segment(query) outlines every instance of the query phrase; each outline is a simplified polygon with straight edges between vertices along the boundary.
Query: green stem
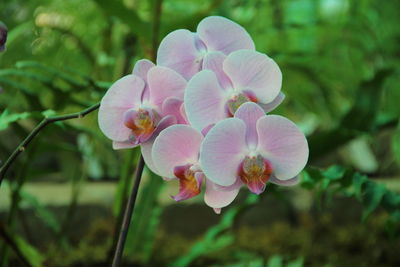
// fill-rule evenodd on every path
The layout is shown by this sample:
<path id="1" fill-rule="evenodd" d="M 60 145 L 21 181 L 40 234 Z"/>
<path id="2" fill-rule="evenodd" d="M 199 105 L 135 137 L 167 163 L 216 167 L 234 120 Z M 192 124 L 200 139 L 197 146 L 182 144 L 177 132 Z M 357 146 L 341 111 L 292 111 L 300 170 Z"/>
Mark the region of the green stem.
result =
<path id="1" fill-rule="evenodd" d="M 16 159 L 26 148 L 33 139 L 37 136 L 39 132 L 49 124 L 59 121 L 62 121 L 77 118 L 82 118 L 86 115 L 98 109 L 101 103 L 97 103 L 86 109 L 82 111 L 65 115 L 44 118 L 32 131 L 14 151 L 4 164 L 0 167 L 0 186 L 3 179 L 8 169 L 11 165 Z"/>
<path id="2" fill-rule="evenodd" d="M 141 155 L 136 171 L 135 175 L 135 179 L 127 205 L 125 209 L 123 221 L 120 230 L 117 244 L 113 260 L 112 267 L 117 267 L 121 265 L 121 260 L 123 253 L 125 243 L 133 213 L 137 196 L 140 183 L 143 171 L 145 165 L 144 160 Z"/>

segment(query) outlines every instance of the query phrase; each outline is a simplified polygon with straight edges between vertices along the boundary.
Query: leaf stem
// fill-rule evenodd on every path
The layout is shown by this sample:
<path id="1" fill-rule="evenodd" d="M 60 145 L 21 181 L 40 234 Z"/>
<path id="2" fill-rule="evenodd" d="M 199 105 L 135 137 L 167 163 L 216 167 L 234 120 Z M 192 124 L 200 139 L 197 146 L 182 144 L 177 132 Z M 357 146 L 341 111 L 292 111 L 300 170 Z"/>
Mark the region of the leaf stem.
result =
<path id="1" fill-rule="evenodd" d="M 11 165 L 22 152 L 26 149 L 29 144 L 39 133 L 39 132 L 49 124 L 59 121 L 61 121 L 78 118 L 82 118 L 88 114 L 98 109 L 101 103 L 97 103 L 82 111 L 74 113 L 64 115 L 49 117 L 44 118 L 30 133 L 17 147 L 14 151 L 6 161 L 0 168 L 0 186 L 8 169 Z"/>

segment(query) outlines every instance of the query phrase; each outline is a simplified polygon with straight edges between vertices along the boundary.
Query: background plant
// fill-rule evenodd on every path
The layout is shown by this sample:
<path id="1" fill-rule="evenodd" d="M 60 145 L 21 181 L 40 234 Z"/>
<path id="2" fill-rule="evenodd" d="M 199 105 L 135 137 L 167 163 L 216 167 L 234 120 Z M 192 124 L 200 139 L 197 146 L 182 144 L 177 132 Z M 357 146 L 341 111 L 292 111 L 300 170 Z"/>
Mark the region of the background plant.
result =
<path id="1" fill-rule="evenodd" d="M 388 237 L 375 236 L 383 250 L 389 241 L 395 252 L 399 218 L 398 180 L 400 159 L 399 56 L 398 2 L 394 1 L 301 0 L 285 1 L 266 0 L 236 1 L 129 0 L 112 2 L 101 0 L 83 1 L 9 0 L 0 2 L 0 18 L 9 28 L 7 51 L 0 54 L 0 158 L 3 163 L 16 147 L 43 118 L 80 111 L 99 101 L 105 91 L 113 81 L 130 72 L 137 58 L 152 58 L 154 44 L 167 33 L 178 28 L 193 29 L 204 16 L 215 14 L 225 16 L 243 25 L 253 37 L 258 50 L 273 57 L 281 67 L 284 76 L 283 91 L 288 97 L 275 113 L 284 115 L 299 124 L 307 134 L 311 150 L 310 167 L 304 172 L 302 183 L 295 191 L 303 188 L 322 211 L 336 204 L 338 198 L 345 196 L 360 201 L 363 214 L 352 224 L 361 225 L 372 223 L 383 215 L 382 224 L 376 223 Z M 137 151 L 113 151 L 108 140 L 98 130 L 96 115 L 92 114 L 82 119 L 60 122 L 47 127 L 30 145 L 10 169 L 0 190 L 1 208 L 1 264 L 20 263 L 17 258 L 25 258 L 31 266 L 53 265 L 62 257 L 68 265 L 109 261 L 115 226 L 127 197 L 137 159 Z M 210 263 L 223 265 L 229 263 L 280 266 L 287 264 L 316 264 L 317 260 L 305 251 L 300 256 L 288 248 L 286 254 L 269 255 L 242 246 L 239 228 L 247 214 L 261 205 L 263 200 L 247 200 L 245 195 L 219 219 L 219 224 L 201 232 L 195 243 L 185 243 L 186 247 L 177 255 L 161 247 L 165 225 L 180 223 L 166 215 L 178 204 L 168 203 L 168 189 L 161 180 L 146 172 L 137 205 L 137 216 L 132 223 L 125 253 L 125 261 L 146 264 L 164 260 L 177 265 Z M 84 218 L 85 222 L 97 221 L 84 230 L 88 237 L 92 232 L 94 237 L 78 240 L 73 233 L 85 207 L 86 187 L 105 184 L 116 189 L 114 196 L 102 195 L 103 199 L 109 197 L 108 206 L 101 212 L 109 212 L 103 224 L 96 216 Z M 44 185 L 57 183 L 65 189 L 62 193 L 68 195 L 61 211 L 41 198 L 46 194 L 56 203 L 57 196 L 46 191 Z M 282 200 L 289 207 L 296 207 L 297 200 L 285 191 L 270 186 L 271 197 Z M 50 245 L 46 246 L 32 235 L 36 226 L 30 217 L 31 213 L 39 226 Z M 378 260 L 387 265 L 393 264 L 389 248 Z M 321 263 L 336 263 L 334 258 L 321 257 Z M 210 253 L 210 244 L 222 254 L 218 257 Z M 151 34 L 160 19 L 158 37 Z M 159 4 L 163 11 L 158 17 L 154 15 Z M 95 243 L 100 233 L 108 237 Z M 40 191 L 30 191 L 34 185 L 42 187 Z M 175 240 L 173 234 L 168 233 L 169 240 Z M 228 258 L 229 254 L 241 255 Z"/>

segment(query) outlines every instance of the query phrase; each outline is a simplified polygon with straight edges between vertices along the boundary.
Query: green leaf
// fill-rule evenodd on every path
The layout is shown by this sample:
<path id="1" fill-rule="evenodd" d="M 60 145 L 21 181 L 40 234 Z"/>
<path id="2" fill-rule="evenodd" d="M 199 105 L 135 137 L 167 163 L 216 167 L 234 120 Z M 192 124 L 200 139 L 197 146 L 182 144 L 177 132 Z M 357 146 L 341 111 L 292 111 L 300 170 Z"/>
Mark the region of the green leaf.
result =
<path id="1" fill-rule="evenodd" d="M 23 204 L 31 206 L 34 210 L 36 214 L 44 223 L 46 225 L 55 233 L 59 232 L 61 228 L 61 226 L 54 214 L 48 209 L 40 203 L 36 197 L 30 194 L 25 191 L 21 190 L 20 193 L 23 203 L 22 201 L 22 206 Z"/>
<path id="2" fill-rule="evenodd" d="M 300 267 L 304 266 L 304 258 L 302 257 L 300 257 L 296 259 L 287 263 L 286 267 Z"/>
<path id="3" fill-rule="evenodd" d="M 15 122 L 19 120 L 28 118 L 30 117 L 30 113 L 26 112 L 20 113 L 11 113 L 11 115 L 7 109 L 5 110 L 4 110 L 0 116 L 0 131 L 3 130 L 5 130 L 9 125 L 11 123 Z"/>
<path id="4" fill-rule="evenodd" d="M 41 253 L 32 246 L 21 237 L 15 234 L 11 237 L 15 240 L 14 241 L 25 258 L 30 264 L 31 266 L 36 267 L 42 267 L 45 258 L 44 257 Z"/>
<path id="5" fill-rule="evenodd" d="M 194 244 L 189 252 L 185 255 L 179 258 L 167 266 L 182 267 L 189 266 L 191 262 L 210 251 L 217 251 L 233 243 L 234 240 L 232 234 L 222 234 L 227 230 L 233 226 L 235 220 L 242 211 L 258 202 L 259 198 L 258 195 L 249 194 L 245 202 L 238 206 L 231 207 L 223 214 L 220 222 L 216 225 L 208 229 L 203 238 L 199 241 Z"/>
<path id="6" fill-rule="evenodd" d="M 345 195 L 354 197 L 363 204 L 363 213 L 362 220 L 366 220 L 371 213 L 379 207 L 381 207 L 388 212 L 392 219 L 397 216 L 400 210 L 400 193 L 389 191 L 384 185 L 371 180 L 366 176 L 340 166 L 332 166 L 326 170 L 322 170 L 315 168 L 307 168 L 304 172 L 303 178 L 301 185 L 309 190 L 314 188 L 318 189 L 320 194 L 323 193 L 332 194 L 332 192 L 345 194 Z"/>
<path id="7" fill-rule="evenodd" d="M 379 71 L 378 71 L 372 79 L 362 82 L 359 87 L 353 106 L 343 117 L 341 121 L 336 128 L 326 131 L 317 132 L 309 137 L 308 139 L 310 150 L 310 160 L 314 160 L 348 142 L 354 138 L 367 131 L 372 131 L 376 125 L 376 120 L 379 109 L 381 97 L 385 80 L 392 73 L 393 69 L 384 69 Z"/>
<path id="8" fill-rule="evenodd" d="M 400 122 L 399 120 L 398 126 L 394 134 L 393 133 L 392 142 L 392 149 L 394 156 L 395 159 L 400 166 Z"/>
<path id="9" fill-rule="evenodd" d="M 267 266 L 270 267 L 282 267 L 283 261 L 283 260 L 282 256 L 278 255 L 275 255 L 269 258 Z"/>
<path id="10" fill-rule="evenodd" d="M 364 220 L 379 206 L 381 202 L 383 197 L 387 191 L 385 186 L 382 184 L 378 184 L 370 182 L 367 182 L 365 187 L 363 201 L 365 208 L 363 212 L 363 220 Z"/>
<path id="11" fill-rule="evenodd" d="M 137 36 L 150 40 L 151 36 L 151 27 L 150 23 L 141 20 L 141 19 L 135 11 L 126 7 L 122 1 L 114 0 L 116 1 L 100 0 L 94 0 L 102 10 L 106 16 L 118 18 L 120 21 L 129 26 L 130 31 L 134 32 Z"/>

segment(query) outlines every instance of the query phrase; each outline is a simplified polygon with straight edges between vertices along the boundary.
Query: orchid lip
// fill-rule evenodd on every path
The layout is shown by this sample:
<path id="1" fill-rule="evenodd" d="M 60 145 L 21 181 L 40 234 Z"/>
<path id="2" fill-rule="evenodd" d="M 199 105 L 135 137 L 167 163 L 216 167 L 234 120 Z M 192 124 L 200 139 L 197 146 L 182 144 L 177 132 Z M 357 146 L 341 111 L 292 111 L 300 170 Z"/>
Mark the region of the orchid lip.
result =
<path id="1" fill-rule="evenodd" d="M 200 194 L 201 188 L 202 178 L 198 175 L 200 171 L 197 171 L 198 167 L 197 164 L 185 164 L 187 165 L 177 166 L 174 168 L 174 172 L 175 176 L 179 179 L 179 193 L 171 198 L 177 201 L 180 201 L 188 199 Z"/>
<path id="2" fill-rule="evenodd" d="M 258 194 L 262 193 L 265 189 L 266 184 L 272 174 L 272 166 L 270 162 L 260 155 L 255 156 L 252 152 L 250 155 L 246 156 L 240 165 L 238 175 L 242 181 L 242 182 L 246 184 L 251 192 Z"/>
<path id="3" fill-rule="evenodd" d="M 157 128 L 157 126 L 160 120 L 161 119 L 159 115 L 155 110 L 141 107 L 138 109 L 130 109 L 124 113 L 124 123 L 127 128 L 131 129 L 131 133 L 129 136 L 128 141 L 134 144 L 138 144 L 147 141 L 152 135 Z"/>

